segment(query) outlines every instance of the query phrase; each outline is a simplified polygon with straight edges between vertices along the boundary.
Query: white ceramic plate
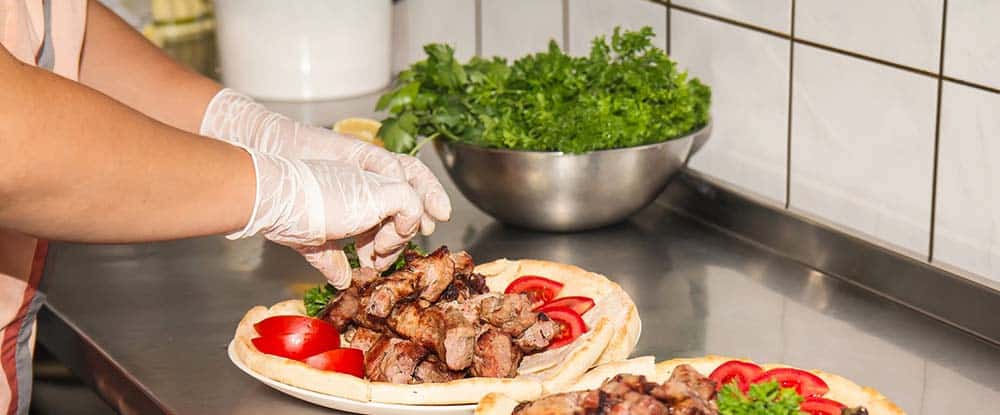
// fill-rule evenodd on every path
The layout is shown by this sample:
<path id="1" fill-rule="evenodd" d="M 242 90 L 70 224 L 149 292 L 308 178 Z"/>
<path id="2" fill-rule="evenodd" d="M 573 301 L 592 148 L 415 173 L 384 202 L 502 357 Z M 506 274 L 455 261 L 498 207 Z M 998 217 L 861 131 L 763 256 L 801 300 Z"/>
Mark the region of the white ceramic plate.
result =
<path id="1" fill-rule="evenodd" d="M 329 408 L 353 413 L 371 415 L 414 415 L 437 414 L 452 414 L 471 415 L 474 411 L 476 404 L 462 405 L 405 405 L 358 401 L 324 394 L 308 390 L 276 381 L 256 373 L 242 363 L 235 354 L 234 343 L 230 342 L 228 349 L 228 355 L 233 364 L 250 376 L 276 390 L 311 403 Z"/>

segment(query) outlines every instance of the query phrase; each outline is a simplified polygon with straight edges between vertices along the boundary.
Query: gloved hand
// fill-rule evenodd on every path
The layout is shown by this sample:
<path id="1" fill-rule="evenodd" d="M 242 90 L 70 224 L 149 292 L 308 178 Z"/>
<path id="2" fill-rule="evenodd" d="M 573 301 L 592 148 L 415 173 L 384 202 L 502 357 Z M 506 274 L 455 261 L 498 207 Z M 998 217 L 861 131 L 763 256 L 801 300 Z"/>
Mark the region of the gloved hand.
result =
<path id="1" fill-rule="evenodd" d="M 392 153 L 379 147 L 323 129 L 302 124 L 267 109 L 250 98 L 229 89 L 223 89 L 209 103 L 200 130 L 201 134 L 267 153 L 294 159 L 334 160 L 350 164 L 363 170 L 406 181 L 417 191 L 423 203 L 425 212 L 420 222 L 420 229 L 426 236 L 433 232 L 436 222 L 449 220 L 451 209 L 450 200 L 437 179 L 423 163 L 412 157 Z M 383 269 L 393 262 L 412 235 L 401 232 L 391 222 L 355 239 L 362 265 Z M 338 257 L 343 254 L 327 253 Z M 332 242 L 327 249 L 334 249 Z"/>
<path id="2" fill-rule="evenodd" d="M 247 149 L 253 159 L 256 176 L 256 197 L 252 216 L 243 229 L 226 237 L 231 239 L 246 238 L 260 233 L 269 240 L 295 248 L 325 275 L 332 285 L 340 289 L 350 286 L 351 270 L 346 257 L 332 241 L 359 235 L 383 223 L 402 235 L 414 235 L 424 212 L 420 197 L 410 184 L 402 180 L 362 170 L 344 162 L 325 160 L 298 160 Z"/>

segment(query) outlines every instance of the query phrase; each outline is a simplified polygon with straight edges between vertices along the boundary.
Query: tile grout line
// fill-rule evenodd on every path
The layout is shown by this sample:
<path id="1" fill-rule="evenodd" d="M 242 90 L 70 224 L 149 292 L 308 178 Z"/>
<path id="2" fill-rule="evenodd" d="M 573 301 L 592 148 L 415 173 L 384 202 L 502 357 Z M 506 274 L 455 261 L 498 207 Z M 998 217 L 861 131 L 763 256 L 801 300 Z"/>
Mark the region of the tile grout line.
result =
<path id="1" fill-rule="evenodd" d="M 569 0 L 562 0 L 562 40 L 563 44 L 562 46 L 563 50 L 569 53 L 570 49 L 570 35 Z"/>
<path id="2" fill-rule="evenodd" d="M 794 72 L 795 26 L 796 0 L 792 0 L 791 5 L 789 51 L 788 97 L 787 118 L 786 165 L 786 179 L 785 208 L 790 209 L 790 201 L 792 153 L 792 122 L 793 100 L 793 82 Z"/>
<path id="3" fill-rule="evenodd" d="M 671 18 L 671 4 L 670 0 L 668 0 L 664 5 L 665 7 L 665 14 L 666 36 L 666 52 L 668 56 L 671 56 L 671 35 L 672 31 Z"/>
<path id="4" fill-rule="evenodd" d="M 794 38 L 787 34 L 751 24 L 682 6 L 669 3 L 668 8 L 685 12 L 708 19 L 729 24 L 746 29 L 784 39 L 791 39 L 794 43 L 809 46 L 826 51 L 843 55 L 913 73 L 937 79 L 940 75 L 934 72 L 889 61 L 871 56 L 799 38 Z M 943 76 L 944 80 L 961 84 L 968 87 L 985 91 L 1000 94 L 1000 88 L 951 77 Z"/>
<path id="5" fill-rule="evenodd" d="M 948 0 L 944 0 L 943 3 L 939 64 L 937 80 L 937 99 L 933 154 L 931 199 L 929 233 L 927 261 L 933 263 L 934 253 L 934 247 L 936 227 L 936 208 L 937 188 L 939 169 L 939 160 L 940 138 L 941 120 L 944 74 L 946 29 L 947 21 Z"/>
<path id="6" fill-rule="evenodd" d="M 482 57 L 482 0 L 475 0 L 475 7 L 474 5 L 475 13 L 474 19 L 475 29 L 475 56 Z"/>

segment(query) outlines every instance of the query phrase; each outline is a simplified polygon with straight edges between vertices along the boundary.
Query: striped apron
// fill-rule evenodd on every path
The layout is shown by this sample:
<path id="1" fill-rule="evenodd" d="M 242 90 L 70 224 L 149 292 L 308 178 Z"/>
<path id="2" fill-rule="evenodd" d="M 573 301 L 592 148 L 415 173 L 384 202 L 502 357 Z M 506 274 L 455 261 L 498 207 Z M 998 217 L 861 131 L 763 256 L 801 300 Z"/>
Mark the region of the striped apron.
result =
<path id="1" fill-rule="evenodd" d="M 8 414 L 28 414 L 32 382 L 31 369 L 34 341 L 35 317 L 44 297 L 35 290 L 41 277 L 47 249 L 47 242 L 11 231 L 0 229 L 0 366 L 3 372 L 0 378 L 0 410 Z M 71 80 L 78 80 L 80 55 L 83 41 L 86 17 L 87 0 L 0 0 L 0 44 L 18 59 L 26 64 L 42 67 Z"/>

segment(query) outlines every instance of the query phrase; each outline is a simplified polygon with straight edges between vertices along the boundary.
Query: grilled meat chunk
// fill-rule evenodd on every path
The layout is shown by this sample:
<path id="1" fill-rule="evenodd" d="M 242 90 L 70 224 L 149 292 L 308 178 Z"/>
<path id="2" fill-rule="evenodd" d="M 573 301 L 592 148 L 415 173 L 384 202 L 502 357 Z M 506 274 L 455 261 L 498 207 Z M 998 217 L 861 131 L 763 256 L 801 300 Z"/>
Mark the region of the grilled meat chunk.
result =
<path id="1" fill-rule="evenodd" d="M 639 375 L 619 374 L 614 377 L 609 379 L 603 383 L 599 389 L 614 398 L 622 398 L 627 394 L 632 392 L 647 393 L 657 385 L 651 382 L 647 382 L 644 376 Z"/>
<path id="2" fill-rule="evenodd" d="M 679 383 L 684 385 L 700 398 L 704 400 L 711 400 L 715 398 L 716 390 L 716 382 L 701 374 L 691 366 L 684 364 L 676 367 L 673 371 L 670 377 L 666 383 Z"/>
<path id="3" fill-rule="evenodd" d="M 715 394 L 715 382 L 702 375 L 689 365 L 679 365 L 674 370 L 670 377 L 664 384 L 656 386 L 649 391 L 652 396 L 662 401 L 671 407 L 672 414 L 681 415 L 703 415 L 716 414 L 718 410 L 714 400 Z"/>
<path id="4" fill-rule="evenodd" d="M 545 349 L 551 342 L 551 341 L 559 331 L 559 324 L 551 320 L 543 314 L 539 314 L 537 322 L 529 327 L 516 338 L 515 342 L 520 349 L 526 353 L 533 353 Z"/>
<path id="5" fill-rule="evenodd" d="M 351 285 L 357 287 L 359 291 L 361 291 L 373 282 L 379 277 L 378 271 L 373 268 L 363 267 L 365 268 L 358 268 L 352 269 L 352 278 Z"/>
<path id="6" fill-rule="evenodd" d="M 463 378 L 467 374 L 463 371 L 455 371 L 449 370 L 445 364 L 439 360 L 433 353 L 417 366 L 414 373 L 414 380 L 418 383 L 431 382 L 435 383 L 446 382 Z"/>
<path id="7" fill-rule="evenodd" d="M 467 318 L 459 307 L 440 307 L 444 316 L 444 353 L 442 357 L 447 367 L 452 370 L 465 370 L 472 364 L 477 332 L 475 321 Z"/>
<path id="8" fill-rule="evenodd" d="M 437 300 L 446 289 L 453 282 L 455 271 L 455 265 L 447 248 L 443 246 L 426 256 L 421 256 L 411 251 L 406 253 L 407 266 L 406 270 L 417 275 L 417 288 L 420 298 L 433 302 Z"/>
<path id="9" fill-rule="evenodd" d="M 365 327 L 356 327 L 345 333 L 345 338 L 348 342 L 349 347 L 359 349 L 366 354 L 367 354 L 374 344 L 380 340 L 383 336 L 383 334 Z"/>
<path id="10" fill-rule="evenodd" d="M 478 337 L 475 345 L 471 371 L 474 376 L 502 378 L 515 377 L 522 357 L 521 351 L 513 343 L 510 336 L 494 328 L 489 328 Z"/>
<path id="11" fill-rule="evenodd" d="M 387 317 L 396 304 L 414 294 L 417 288 L 418 275 L 407 271 L 398 271 L 388 276 L 380 279 L 370 285 L 361 300 L 362 304 L 362 311 L 373 316 L 383 318 Z"/>
<path id="12" fill-rule="evenodd" d="M 387 319 L 387 323 L 390 328 L 402 337 L 409 339 L 424 347 L 431 349 L 440 356 L 445 355 L 445 317 L 443 312 L 435 307 L 422 308 L 417 302 L 410 302 L 397 305 L 393 311 Z"/>
<path id="13" fill-rule="evenodd" d="M 428 350 L 411 341 L 385 336 L 373 345 L 366 355 L 365 370 L 366 377 L 372 381 L 379 381 L 402 384 L 415 382 L 413 375 L 417 366 L 428 355 Z"/>
<path id="14" fill-rule="evenodd" d="M 360 309 L 361 303 L 356 286 L 352 286 L 343 291 L 335 298 L 328 303 L 320 312 L 316 317 L 330 323 L 338 329 L 342 331 L 346 329 L 349 324 Z"/>
<path id="15" fill-rule="evenodd" d="M 547 396 L 533 402 L 522 403 L 515 408 L 511 415 L 570 415 L 601 414 L 606 413 L 609 404 L 607 395 L 597 389 L 589 391 L 571 392 Z"/>
<path id="16" fill-rule="evenodd" d="M 518 336 L 528 328 L 538 322 L 538 313 L 532 311 L 532 303 L 528 296 L 523 294 L 496 294 L 485 297 L 480 304 L 479 315 L 480 319 L 498 328 L 503 332 L 511 336 Z"/>
<path id="17" fill-rule="evenodd" d="M 459 251 L 461 252 L 453 253 L 449 256 L 454 265 L 454 271 L 456 278 L 459 276 L 466 276 L 472 274 L 475 266 L 474 262 L 470 254 L 464 251 Z"/>
<path id="18" fill-rule="evenodd" d="M 610 415 L 666 415 L 675 413 L 663 403 L 651 396 L 637 392 L 628 392 L 609 408 L 606 413 Z"/>

